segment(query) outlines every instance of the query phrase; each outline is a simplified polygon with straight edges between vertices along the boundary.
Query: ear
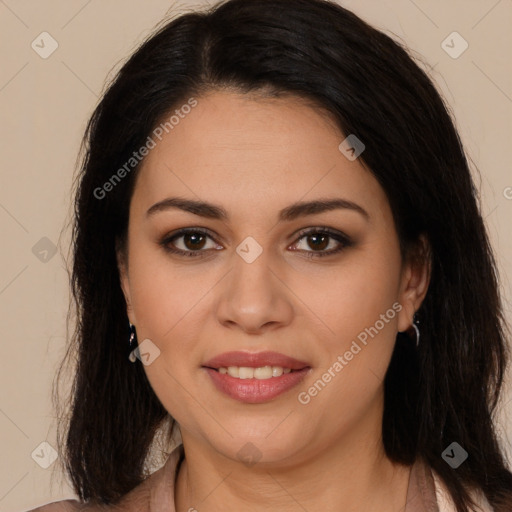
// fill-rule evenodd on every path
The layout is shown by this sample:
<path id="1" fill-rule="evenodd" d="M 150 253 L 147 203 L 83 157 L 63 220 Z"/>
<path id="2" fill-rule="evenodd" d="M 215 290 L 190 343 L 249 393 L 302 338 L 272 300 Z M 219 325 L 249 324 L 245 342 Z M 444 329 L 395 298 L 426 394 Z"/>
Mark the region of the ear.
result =
<path id="1" fill-rule="evenodd" d="M 128 273 L 128 269 L 127 252 L 125 244 L 118 239 L 116 239 L 115 247 L 117 264 L 119 273 L 121 289 L 122 289 L 125 299 L 127 307 L 127 313 L 130 323 L 136 324 L 135 317 L 131 303 L 131 294 Z"/>
<path id="2" fill-rule="evenodd" d="M 431 275 L 431 256 L 430 245 L 426 236 L 423 233 L 419 238 L 417 245 L 411 250 L 403 267 L 402 271 L 400 287 L 399 302 L 403 307 L 398 316 L 398 331 L 402 332 L 406 331 L 412 326 L 414 313 L 419 309 L 427 293 Z"/>

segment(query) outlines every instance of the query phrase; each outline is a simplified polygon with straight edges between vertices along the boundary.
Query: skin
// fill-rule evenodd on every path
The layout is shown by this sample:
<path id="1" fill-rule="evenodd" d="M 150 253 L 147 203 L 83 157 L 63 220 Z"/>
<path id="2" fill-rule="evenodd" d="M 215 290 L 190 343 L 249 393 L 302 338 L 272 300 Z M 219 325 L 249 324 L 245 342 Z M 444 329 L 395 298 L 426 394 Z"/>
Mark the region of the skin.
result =
<path id="1" fill-rule="evenodd" d="M 160 356 L 144 369 L 158 398 L 180 426 L 186 457 L 178 474 L 175 500 L 177 512 L 195 508 L 203 512 L 223 510 L 268 511 L 331 511 L 400 510 L 405 504 L 410 468 L 392 464 L 384 453 L 381 435 L 383 408 L 383 381 L 398 331 L 407 330 L 426 293 L 429 280 L 429 265 L 403 261 L 388 200 L 382 188 L 359 160 L 349 161 L 337 148 L 345 137 L 326 114 L 296 97 L 266 99 L 224 91 L 216 91 L 197 98 L 199 104 L 151 149 L 138 175 L 130 207 L 127 260 L 118 252 L 120 276 L 130 321 L 136 326 L 139 343 L 148 337 L 160 350 Z M 274 350 L 306 362 L 313 368 L 300 385 L 264 404 L 244 404 L 216 390 L 201 364 L 216 355 L 231 350 L 259 351 Z M 298 403 L 298 394 L 313 385 L 351 345 L 356 336 L 377 321 L 397 301 L 403 308 L 308 404 Z M 366 210 L 369 220 L 355 210 L 337 209 L 278 223 L 277 212 L 294 202 L 340 197 L 354 202 Z M 157 202 L 171 196 L 207 201 L 224 207 L 230 216 L 228 221 L 205 218 L 174 208 L 146 217 L 146 211 Z M 183 227 L 201 227 L 212 232 L 202 244 L 183 237 L 173 240 L 177 249 L 204 251 L 205 258 L 172 255 L 159 246 L 159 240 Z M 320 250 L 311 237 L 298 235 L 299 229 L 325 226 L 347 235 L 354 243 L 335 255 L 307 259 L 308 252 L 327 252 L 340 246 L 334 238 L 327 238 Z M 261 255 L 249 264 L 237 254 L 236 247 L 249 235 L 262 247 Z M 249 441 L 256 447 L 262 458 L 254 465 L 245 465 L 236 454 Z"/>

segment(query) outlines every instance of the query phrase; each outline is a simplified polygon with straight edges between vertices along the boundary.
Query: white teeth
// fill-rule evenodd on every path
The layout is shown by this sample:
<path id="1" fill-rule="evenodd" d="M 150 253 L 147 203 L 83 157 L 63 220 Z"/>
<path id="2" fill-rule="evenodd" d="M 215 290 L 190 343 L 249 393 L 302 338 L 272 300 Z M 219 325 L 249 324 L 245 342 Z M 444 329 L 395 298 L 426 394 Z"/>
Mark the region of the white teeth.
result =
<path id="1" fill-rule="evenodd" d="M 268 379 L 274 377 L 278 377 L 284 374 L 290 373 L 292 370 L 289 368 L 285 368 L 278 366 L 267 366 L 255 368 L 249 367 L 243 367 L 232 366 L 228 367 L 222 367 L 218 368 L 219 373 L 228 375 L 235 378 L 246 379 L 255 378 L 261 380 Z"/>
<path id="2" fill-rule="evenodd" d="M 238 367 L 231 366 L 227 368 L 227 373 L 232 377 L 240 378 L 239 377 L 239 367 Z"/>
<path id="3" fill-rule="evenodd" d="M 239 367 L 238 372 L 238 377 L 241 379 L 246 379 L 253 378 L 254 376 L 254 369 L 249 367 Z"/>
<path id="4" fill-rule="evenodd" d="M 253 372 L 253 374 L 254 378 L 259 379 L 268 379 L 272 377 L 273 375 L 273 371 L 272 366 L 264 366 L 266 367 L 255 368 Z"/>
<path id="5" fill-rule="evenodd" d="M 284 368 L 275 366 L 273 367 L 272 368 L 272 376 L 274 377 L 278 377 L 282 375 L 283 373 L 283 369 Z"/>

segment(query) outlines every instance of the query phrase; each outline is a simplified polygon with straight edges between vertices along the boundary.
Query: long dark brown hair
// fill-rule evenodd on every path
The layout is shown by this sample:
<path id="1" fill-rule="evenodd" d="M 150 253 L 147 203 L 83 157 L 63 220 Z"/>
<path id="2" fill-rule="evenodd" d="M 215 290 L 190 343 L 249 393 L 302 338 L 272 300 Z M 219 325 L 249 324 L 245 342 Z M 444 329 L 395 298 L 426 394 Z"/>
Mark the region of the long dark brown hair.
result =
<path id="1" fill-rule="evenodd" d="M 355 134 L 367 147 L 359 158 L 383 187 L 391 207 L 404 254 L 424 233 L 431 247 L 432 272 L 429 290 L 419 311 L 421 342 L 418 349 L 400 332 L 385 380 L 384 447 L 390 460 L 409 465 L 421 456 L 444 480 L 460 512 L 471 508 L 470 489 L 481 490 L 497 511 L 512 511 L 512 477 L 500 447 L 494 420 L 508 359 L 506 340 L 509 336 L 501 307 L 496 264 L 479 208 L 478 197 L 465 154 L 447 106 L 429 78 L 403 46 L 337 4 L 323 0 L 229 0 L 207 11 L 191 12 L 166 22 L 137 49 L 112 80 L 87 125 L 76 189 L 72 243 L 73 261 L 71 284 L 76 312 L 76 327 L 60 371 L 68 361 L 75 363 L 68 415 L 59 412 L 58 439 L 67 472 L 80 499 L 94 503 L 113 504 L 148 476 L 144 469 L 155 435 L 167 424 L 169 440 L 175 424 L 151 388 L 141 364 L 128 362 L 128 320 L 116 259 L 116 247 L 125 250 L 129 205 L 139 164 L 110 187 L 104 187 L 161 122 L 178 106 L 209 91 L 226 87 L 241 93 L 258 92 L 274 97 L 292 94 L 311 101 L 335 117 L 343 134 Z M 442 453 L 454 440 L 470 454 L 466 461 L 455 470 L 443 460 Z"/>

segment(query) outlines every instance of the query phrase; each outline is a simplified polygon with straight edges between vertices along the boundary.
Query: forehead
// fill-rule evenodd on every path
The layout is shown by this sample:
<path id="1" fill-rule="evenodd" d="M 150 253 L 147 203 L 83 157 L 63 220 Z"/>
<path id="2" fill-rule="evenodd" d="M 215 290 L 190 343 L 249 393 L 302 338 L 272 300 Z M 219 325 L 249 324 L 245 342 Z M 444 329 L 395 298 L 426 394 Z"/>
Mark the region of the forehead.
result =
<path id="1" fill-rule="evenodd" d="M 133 199 L 135 208 L 147 208 L 167 195 L 207 199 L 216 203 L 252 209 L 280 209 L 288 203 L 319 197 L 338 196 L 373 204 L 374 208 L 384 208 L 387 201 L 383 191 L 371 173 L 366 170 L 358 160 L 350 161 L 339 151 L 339 145 L 345 138 L 332 118 L 321 109 L 297 97 L 275 98 L 264 98 L 229 92 L 215 92 L 194 99 L 198 102 L 193 108 L 180 110 L 179 106 L 168 115 L 178 114 L 158 139 L 153 136 L 155 146 L 145 158 L 139 171 Z"/>

